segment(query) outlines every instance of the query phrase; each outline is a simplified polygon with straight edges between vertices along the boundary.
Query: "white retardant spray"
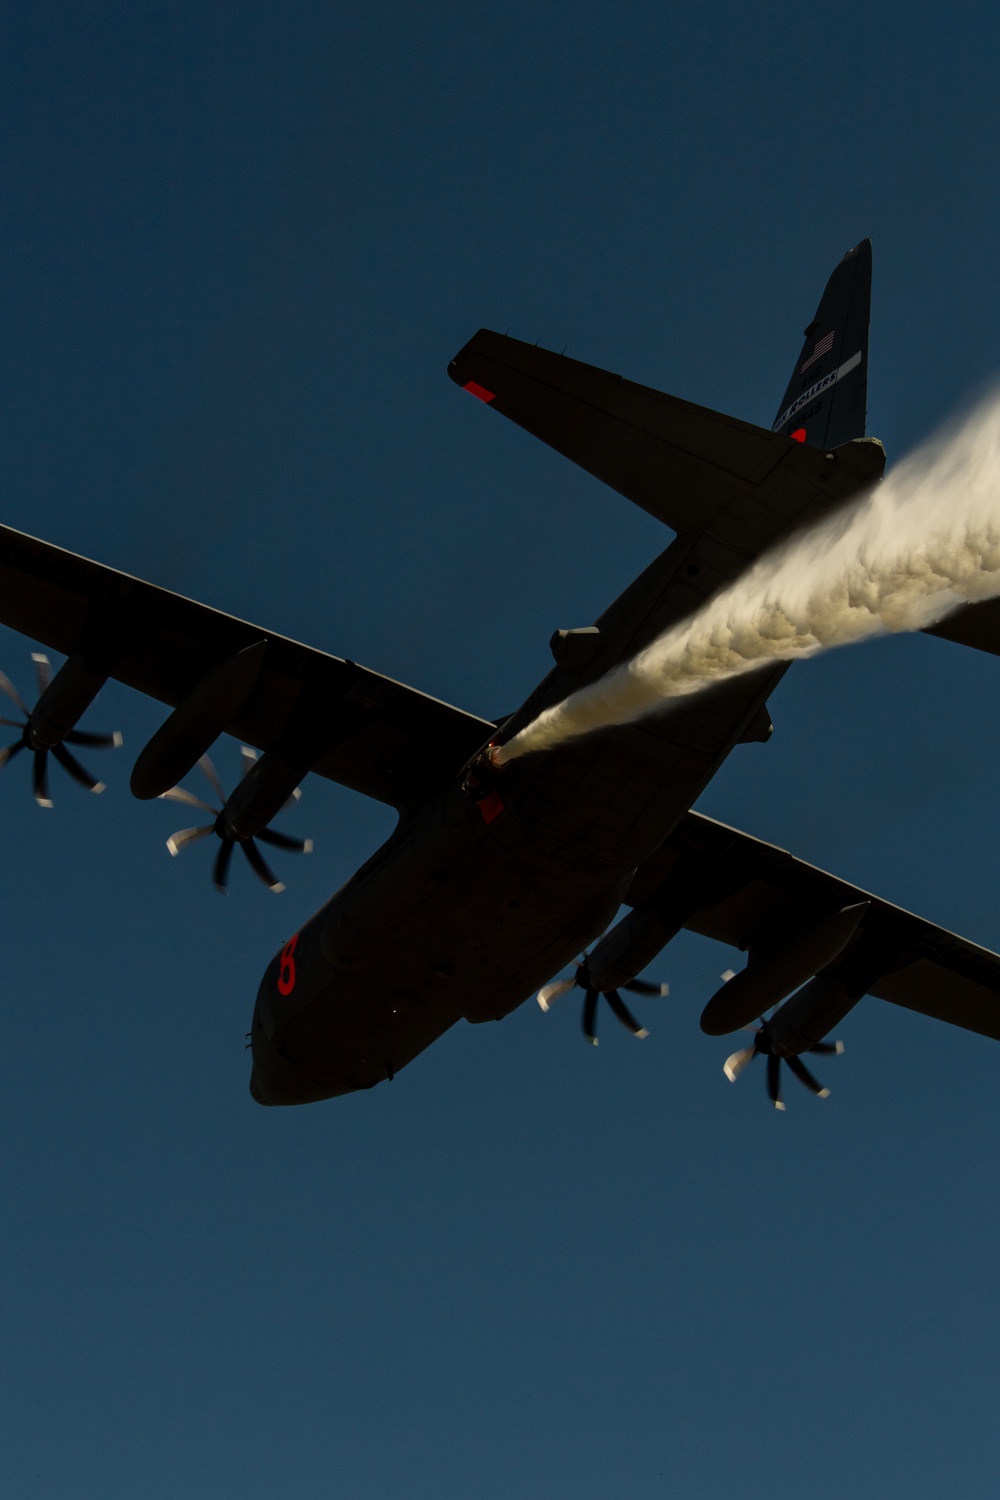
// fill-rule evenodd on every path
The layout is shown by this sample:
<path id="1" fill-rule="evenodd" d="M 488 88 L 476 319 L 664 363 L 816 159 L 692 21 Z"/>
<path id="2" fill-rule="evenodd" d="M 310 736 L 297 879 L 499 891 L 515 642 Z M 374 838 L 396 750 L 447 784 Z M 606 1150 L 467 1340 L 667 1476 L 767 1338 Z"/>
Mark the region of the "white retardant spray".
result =
<path id="1" fill-rule="evenodd" d="M 551 748 L 591 730 L 631 722 L 711 686 L 778 661 L 791 661 L 887 632 L 914 631 L 934 624 L 960 605 L 1000 595 L 1000 395 L 984 399 L 965 420 L 944 430 L 905 459 L 875 488 L 811 528 L 794 534 L 766 554 L 689 618 L 670 628 L 632 659 L 542 713 L 508 742 L 491 753 L 500 766 L 529 752 Z"/>

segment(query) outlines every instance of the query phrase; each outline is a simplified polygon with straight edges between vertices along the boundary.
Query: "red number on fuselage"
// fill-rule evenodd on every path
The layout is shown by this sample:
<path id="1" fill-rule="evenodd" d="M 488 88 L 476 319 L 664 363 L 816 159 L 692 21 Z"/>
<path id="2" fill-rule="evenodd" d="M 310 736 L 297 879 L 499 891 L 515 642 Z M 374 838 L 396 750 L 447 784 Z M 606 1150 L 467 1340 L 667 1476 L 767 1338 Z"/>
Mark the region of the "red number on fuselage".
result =
<path id="1" fill-rule="evenodd" d="M 296 983 L 296 968 L 294 956 L 298 938 L 297 932 L 288 941 L 281 952 L 277 982 L 277 987 L 280 994 L 287 997 L 292 994 Z"/>

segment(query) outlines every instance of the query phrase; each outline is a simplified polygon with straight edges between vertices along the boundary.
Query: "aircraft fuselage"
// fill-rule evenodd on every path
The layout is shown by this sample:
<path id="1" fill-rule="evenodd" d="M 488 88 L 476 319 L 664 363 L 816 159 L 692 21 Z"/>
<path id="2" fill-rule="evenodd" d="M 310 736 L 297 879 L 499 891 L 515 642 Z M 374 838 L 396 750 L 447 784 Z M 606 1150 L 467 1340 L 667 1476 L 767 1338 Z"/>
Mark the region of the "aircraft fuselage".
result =
<path id="1" fill-rule="evenodd" d="M 652 719 L 600 732 L 510 764 L 477 802 L 456 773 L 421 805 L 404 811 L 391 839 L 275 955 L 261 982 L 252 1028 L 254 1098 L 272 1104 L 308 1102 L 365 1088 L 390 1077 L 458 1020 L 501 1020 L 604 931 L 621 902 L 636 867 L 657 849 L 740 738 L 762 738 L 752 730 L 781 669 L 758 673 Z M 599 620 L 596 647 L 584 665 L 571 663 L 551 672 L 502 731 L 505 738 L 547 706 L 638 648 L 718 586 L 718 571 L 698 563 L 698 539 L 677 539 Z"/>

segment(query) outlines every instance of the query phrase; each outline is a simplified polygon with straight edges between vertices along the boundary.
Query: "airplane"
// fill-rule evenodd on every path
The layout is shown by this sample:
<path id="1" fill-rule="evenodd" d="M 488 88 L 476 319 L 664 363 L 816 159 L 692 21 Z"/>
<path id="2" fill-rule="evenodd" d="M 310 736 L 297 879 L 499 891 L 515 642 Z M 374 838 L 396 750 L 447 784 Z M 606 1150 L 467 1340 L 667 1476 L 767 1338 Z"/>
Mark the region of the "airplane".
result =
<path id="1" fill-rule="evenodd" d="M 788 666 L 772 665 L 633 721 L 497 766 L 489 755 L 548 706 L 608 672 L 728 584 L 778 541 L 877 484 L 885 466 L 882 444 L 865 435 L 872 245 L 862 240 L 834 268 L 768 430 L 493 331 L 479 330 L 448 366 L 449 377 L 488 412 L 499 412 L 656 517 L 675 537 L 594 623 L 553 633 L 553 669 L 505 722 L 482 719 L 386 677 L 13 530 L 0 526 L 0 622 L 66 658 L 54 676 L 39 653 L 39 700 L 29 709 L 6 677 L 0 686 L 23 715 L 0 763 L 29 750 L 37 800 L 49 804 L 47 755 L 85 786 L 100 787 L 67 746 L 104 747 L 111 739 L 77 727 L 109 677 L 160 701 L 170 712 L 135 760 L 130 787 L 138 799 L 166 797 L 206 809 L 211 821 L 173 836 L 172 853 L 199 838 L 217 837 L 214 883 L 224 890 L 236 847 L 267 886 L 281 888 L 257 841 L 291 852 L 305 846 L 269 826 L 311 771 L 393 806 L 399 819 L 389 839 L 270 959 L 256 997 L 250 1035 L 252 1098 L 269 1107 L 320 1101 L 388 1081 L 457 1022 L 498 1021 L 537 993 L 544 1008 L 574 988 L 583 992 L 582 1030 L 594 1042 L 600 998 L 633 1034 L 645 1034 L 620 991 L 660 992 L 639 976 L 683 927 L 746 951 L 747 965 L 707 1001 L 700 1024 L 712 1036 L 738 1031 L 778 1007 L 725 1066 L 731 1079 L 758 1054 L 767 1058 L 767 1095 L 781 1109 L 781 1061 L 815 1094 L 826 1092 L 802 1062 L 803 1053 L 836 1050 L 828 1034 L 868 994 L 1000 1040 L 1000 957 L 691 808 L 735 746 L 771 737 L 768 699 Z M 1000 603 L 963 606 L 930 633 L 1000 655 Z M 246 745 L 247 773 L 227 797 L 206 756 L 223 733 Z M 217 807 L 180 785 L 200 762 L 212 781 Z"/>

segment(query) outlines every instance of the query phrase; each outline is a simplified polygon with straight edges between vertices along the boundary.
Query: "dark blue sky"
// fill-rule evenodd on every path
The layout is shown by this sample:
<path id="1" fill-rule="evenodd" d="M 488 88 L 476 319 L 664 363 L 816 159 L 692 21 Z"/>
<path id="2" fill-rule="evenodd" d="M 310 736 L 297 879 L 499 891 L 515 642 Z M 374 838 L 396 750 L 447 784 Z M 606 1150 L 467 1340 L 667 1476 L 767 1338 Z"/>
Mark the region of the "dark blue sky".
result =
<path id="1" fill-rule="evenodd" d="M 20 1497 L 300 1497 L 599 1500 L 606 1496 L 980 1500 L 995 1484 L 998 1198 L 995 1044 L 868 999 L 847 1021 L 825 1104 L 789 1084 L 787 1115 L 774 1114 L 753 1071 L 732 1088 L 720 1072 L 728 1044 L 701 1036 L 696 1017 L 734 953 L 685 936 L 655 966 L 673 995 L 646 1008 L 651 1038 L 583 1045 L 573 1004 L 544 1017 L 532 1003 L 495 1028 L 458 1027 L 388 1087 L 303 1111 L 262 1111 L 249 1100 L 243 1040 L 260 971 L 275 948 L 388 834 L 388 810 L 314 779 L 284 825 L 316 837 L 312 859 L 281 862 L 290 889 L 276 899 L 238 868 L 227 900 L 211 891 L 204 845 L 170 861 L 162 843 L 184 814 L 128 797 L 128 768 L 162 714 L 111 686 L 86 721 L 126 733 L 100 800 L 56 779 L 54 812 L 36 809 L 22 763 L 3 772 L 3 1182 L 0 1485 Z M 869 427 L 896 457 L 995 378 L 1000 357 L 995 144 L 1000 25 L 994 5 L 526 5 L 252 3 L 30 4 L 0 15 L 0 444 L 4 522 L 364 663 L 488 716 L 514 708 L 546 668 L 551 629 L 588 623 L 668 539 L 654 521 L 452 387 L 446 362 L 480 324 L 502 329 L 767 425 L 828 272 L 866 232 L 876 253 Z M 998 949 L 1000 661 L 918 637 L 882 642 L 795 668 L 773 699 L 774 740 L 736 752 L 701 807 Z M 30 642 L 0 631 L 0 664 L 27 690 Z M 232 782 L 239 749 L 226 741 L 216 759 Z"/>

